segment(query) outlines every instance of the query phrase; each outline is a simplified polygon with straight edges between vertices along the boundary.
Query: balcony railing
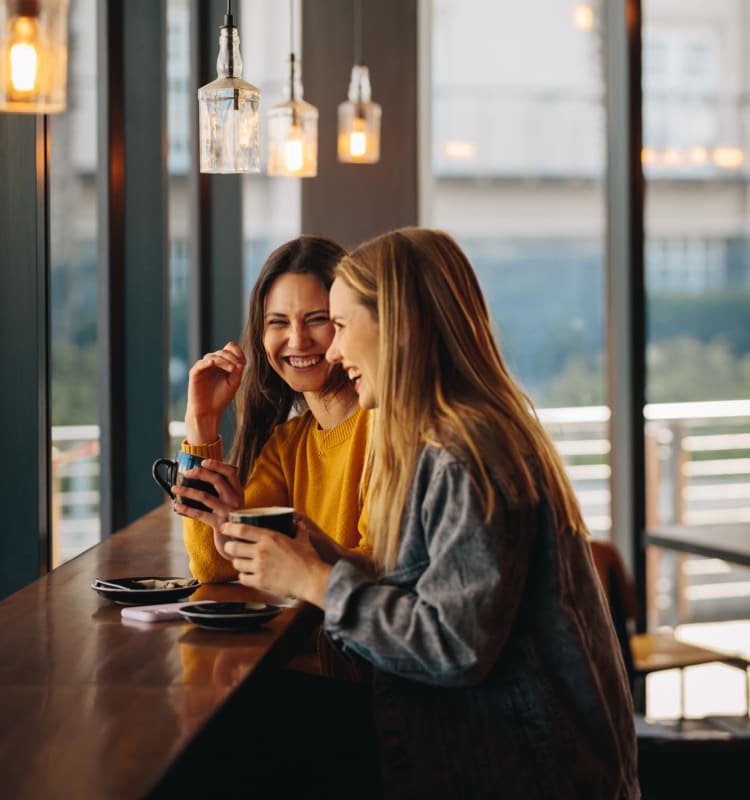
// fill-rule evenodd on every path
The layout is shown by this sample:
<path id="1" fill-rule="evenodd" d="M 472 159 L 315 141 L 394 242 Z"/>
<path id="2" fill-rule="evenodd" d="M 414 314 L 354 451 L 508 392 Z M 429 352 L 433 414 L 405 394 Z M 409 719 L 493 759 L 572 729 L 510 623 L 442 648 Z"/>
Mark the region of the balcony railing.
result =
<path id="1" fill-rule="evenodd" d="M 650 529 L 663 525 L 747 524 L 750 536 L 750 401 L 719 401 L 694 403 L 650 404 L 645 407 L 647 523 Z M 52 432 L 53 452 L 53 564 L 59 564 L 99 541 L 99 431 L 96 425 L 54 427 Z M 590 530 L 594 537 L 609 537 L 611 522 L 611 506 L 608 427 L 610 412 L 606 406 L 539 409 L 538 414 L 552 436 L 564 460 Z M 696 577 L 727 570 L 701 559 L 678 557 L 671 577 L 660 578 L 655 604 L 672 607 L 672 622 L 691 619 L 691 600 L 710 600 L 721 602 L 720 588 L 694 587 Z M 181 421 L 169 425 L 173 451 L 177 449 L 184 432 Z M 144 470 L 143 481 L 151 481 L 148 470 Z M 743 598 L 750 597 L 750 582 Z M 692 575 L 693 587 L 687 585 Z"/>

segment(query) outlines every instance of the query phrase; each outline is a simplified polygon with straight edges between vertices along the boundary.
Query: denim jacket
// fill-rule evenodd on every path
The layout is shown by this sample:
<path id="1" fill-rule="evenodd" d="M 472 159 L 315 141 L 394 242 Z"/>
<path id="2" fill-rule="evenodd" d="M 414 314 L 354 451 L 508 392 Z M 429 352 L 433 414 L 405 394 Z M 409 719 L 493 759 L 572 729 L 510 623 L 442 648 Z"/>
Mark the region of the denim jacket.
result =
<path id="1" fill-rule="evenodd" d="M 546 501 L 533 508 L 511 507 L 498 486 L 495 514 L 486 525 L 467 471 L 445 450 L 428 446 L 421 453 L 404 519 L 396 568 L 375 579 L 344 558 L 333 567 L 326 596 L 325 631 L 341 650 L 364 658 L 373 665 L 373 701 L 385 795 L 389 798 L 639 798 L 633 711 L 629 686 L 606 602 L 598 582 L 587 541 L 582 536 L 557 533 Z"/>

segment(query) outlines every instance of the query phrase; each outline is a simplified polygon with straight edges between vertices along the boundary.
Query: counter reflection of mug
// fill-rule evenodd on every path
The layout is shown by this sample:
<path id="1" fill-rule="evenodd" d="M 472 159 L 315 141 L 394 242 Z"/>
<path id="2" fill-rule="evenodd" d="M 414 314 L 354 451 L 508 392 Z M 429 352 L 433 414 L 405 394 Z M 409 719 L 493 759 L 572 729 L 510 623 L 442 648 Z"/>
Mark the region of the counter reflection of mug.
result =
<path id="1" fill-rule="evenodd" d="M 173 497 L 172 491 L 173 487 L 182 485 L 204 491 L 216 496 L 217 492 L 210 483 L 196 479 L 185 478 L 184 473 L 188 470 L 200 466 L 203 460 L 202 456 L 194 455 L 182 451 L 177 453 L 174 461 L 166 458 L 157 459 L 152 466 L 152 475 L 154 479 L 165 491 L 169 496 Z M 185 505 L 199 510 L 212 511 L 207 506 L 195 499 L 176 497 Z"/>
<path id="2" fill-rule="evenodd" d="M 280 532 L 292 538 L 296 536 L 294 513 L 294 508 L 273 506 L 275 507 L 263 507 L 239 509 L 229 513 L 229 521 L 236 523 L 247 524 L 270 529 Z"/>

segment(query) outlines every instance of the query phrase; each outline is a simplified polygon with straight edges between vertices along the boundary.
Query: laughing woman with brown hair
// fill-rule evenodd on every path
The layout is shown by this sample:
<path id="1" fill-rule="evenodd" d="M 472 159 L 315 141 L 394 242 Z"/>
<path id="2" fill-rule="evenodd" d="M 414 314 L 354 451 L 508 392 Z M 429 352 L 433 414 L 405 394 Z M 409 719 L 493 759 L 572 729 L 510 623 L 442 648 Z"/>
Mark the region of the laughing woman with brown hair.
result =
<path id="1" fill-rule="evenodd" d="M 185 517 L 184 534 L 192 574 L 203 582 L 214 583 L 235 579 L 238 575 L 223 552 L 224 539 L 216 531 L 232 509 L 253 506 L 291 506 L 315 519 L 342 547 L 355 548 L 362 544 L 365 526 L 360 493 L 368 432 L 367 412 L 358 407 L 357 398 L 341 367 L 326 362 L 325 354 L 335 333 L 329 315 L 329 293 L 335 266 L 345 252 L 334 240 L 318 236 L 301 236 L 278 247 L 262 267 L 251 294 L 248 319 L 239 344 L 234 341 L 198 360 L 190 370 L 183 450 L 205 458 L 200 467 L 186 475 L 212 484 L 217 494 L 181 487 L 179 496 L 202 502 L 210 511 L 196 509 L 177 501 L 174 509 Z M 223 443 L 218 431 L 222 416 L 234 400 L 237 416 L 237 431 L 227 462 L 223 462 Z"/>

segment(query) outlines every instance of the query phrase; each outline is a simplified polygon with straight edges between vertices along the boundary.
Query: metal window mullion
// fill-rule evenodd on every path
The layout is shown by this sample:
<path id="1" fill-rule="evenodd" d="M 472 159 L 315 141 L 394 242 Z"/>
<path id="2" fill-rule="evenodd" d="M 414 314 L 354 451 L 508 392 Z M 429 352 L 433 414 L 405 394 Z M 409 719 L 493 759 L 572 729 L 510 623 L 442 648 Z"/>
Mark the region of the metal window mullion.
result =
<path id="1" fill-rule="evenodd" d="M 9 461 L 0 486 L 0 502 L 5 510 L 0 539 L 3 555 L 0 561 L 0 598 L 21 588 L 49 569 L 50 499 L 49 342 L 49 268 L 48 173 L 49 131 L 47 118 L 43 116 L 0 114 L 0 237 L 0 359 L 3 366 L 3 390 L 0 394 L 0 416 L 7 422 L 4 442 Z"/>
<path id="2" fill-rule="evenodd" d="M 149 475 L 150 463 L 166 451 L 168 436 L 168 218 L 166 212 L 166 4 L 149 0 L 109 0 L 98 5 L 99 54 L 98 82 L 99 181 L 97 187 L 99 221 L 99 295 L 98 299 L 101 451 L 101 506 L 102 536 L 106 536 L 150 510 L 164 499 Z"/>
<path id="3" fill-rule="evenodd" d="M 641 628 L 645 622 L 645 443 L 644 439 L 645 369 L 644 216 L 644 181 L 642 168 L 641 17 L 640 0 L 605 0 L 604 43 L 607 132 L 607 357 L 607 373 L 610 407 L 612 535 L 635 578 L 642 610 Z"/>

